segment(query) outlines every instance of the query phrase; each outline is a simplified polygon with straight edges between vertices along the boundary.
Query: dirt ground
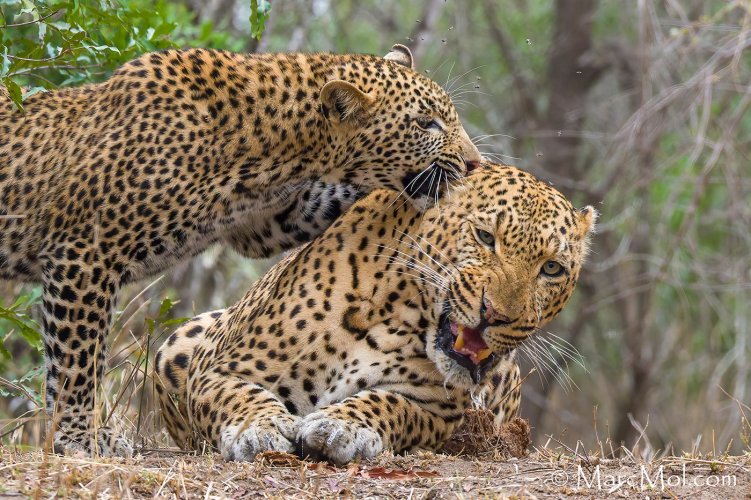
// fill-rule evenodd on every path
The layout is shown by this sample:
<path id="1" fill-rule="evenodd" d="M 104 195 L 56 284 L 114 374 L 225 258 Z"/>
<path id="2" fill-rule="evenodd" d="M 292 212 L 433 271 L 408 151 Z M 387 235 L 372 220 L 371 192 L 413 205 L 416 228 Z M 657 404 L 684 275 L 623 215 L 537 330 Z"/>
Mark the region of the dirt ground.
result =
<path id="1" fill-rule="evenodd" d="M 339 469 L 327 465 L 302 462 L 293 457 L 276 454 L 251 463 L 227 463 L 217 456 L 188 456 L 167 452 L 128 460 L 103 459 L 98 461 L 45 455 L 40 452 L 24 453 L 3 449 L 0 453 L 0 499 L 23 498 L 94 498 L 324 498 L 340 496 L 362 498 L 475 498 L 479 497 L 558 498 L 574 495 L 586 498 L 677 498 L 722 499 L 751 498 L 751 457 L 735 457 L 722 462 L 669 458 L 641 465 L 622 460 L 609 460 L 590 465 L 568 456 L 558 456 L 542 451 L 520 459 L 480 459 L 423 453 L 400 457 L 383 455 L 373 460 Z"/>
<path id="2" fill-rule="evenodd" d="M 373 459 L 344 468 L 336 468 L 327 464 L 303 461 L 294 456 L 276 452 L 264 453 L 251 463 L 226 462 L 215 454 L 197 456 L 174 450 L 142 450 L 132 459 L 92 459 L 80 457 L 65 457 L 0 447 L 0 499 L 33 498 L 180 498 L 186 499 L 243 498 L 328 498 L 332 497 L 421 499 L 456 498 L 559 498 L 571 496 L 586 498 L 644 498 L 751 499 L 751 452 L 741 456 L 708 459 L 700 457 L 666 457 L 642 464 L 633 459 L 604 459 L 579 453 L 562 446 L 525 451 L 530 442 L 530 429 L 526 421 L 516 419 L 497 432 L 482 418 L 468 418 L 465 426 L 456 433 L 444 454 L 420 452 L 398 457 L 385 453 Z"/>

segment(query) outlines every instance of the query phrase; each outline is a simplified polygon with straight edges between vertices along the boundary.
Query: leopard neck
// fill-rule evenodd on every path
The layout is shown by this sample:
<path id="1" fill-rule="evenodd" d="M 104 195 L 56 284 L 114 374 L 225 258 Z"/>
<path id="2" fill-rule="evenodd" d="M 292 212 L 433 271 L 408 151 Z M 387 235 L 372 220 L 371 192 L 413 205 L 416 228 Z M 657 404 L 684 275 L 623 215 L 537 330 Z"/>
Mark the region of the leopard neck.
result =
<path id="1" fill-rule="evenodd" d="M 238 69 L 242 76 L 229 83 L 226 91 L 218 97 L 240 111 L 234 116 L 234 127 L 231 134 L 227 134 L 227 159 L 233 163 L 239 177 L 249 182 L 244 182 L 246 189 L 251 189 L 251 183 L 257 186 L 293 182 L 305 178 L 328 177 L 333 172 L 341 172 L 352 159 L 347 134 L 335 131 L 334 126 L 321 113 L 320 96 L 321 87 L 333 79 L 355 78 L 378 60 L 375 56 L 316 54 L 276 54 L 272 56 L 256 55 L 246 57 Z"/>

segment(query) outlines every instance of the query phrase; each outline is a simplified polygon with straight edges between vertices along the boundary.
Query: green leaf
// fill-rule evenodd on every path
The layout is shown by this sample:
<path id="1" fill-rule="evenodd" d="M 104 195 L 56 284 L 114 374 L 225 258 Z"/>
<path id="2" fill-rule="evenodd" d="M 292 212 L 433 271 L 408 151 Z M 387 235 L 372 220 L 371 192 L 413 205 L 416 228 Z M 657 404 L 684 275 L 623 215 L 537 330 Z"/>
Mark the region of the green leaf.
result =
<path id="1" fill-rule="evenodd" d="M 33 288 L 30 292 L 19 296 L 10 308 L 15 310 L 18 309 L 27 309 L 31 306 L 37 303 L 41 297 L 42 293 L 42 286 L 38 286 Z"/>
<path id="2" fill-rule="evenodd" d="M 44 42 L 47 31 L 47 24 L 41 21 L 38 25 L 38 39 L 40 44 L 43 44 Z"/>
<path id="3" fill-rule="evenodd" d="M 8 77 L 2 78 L 2 83 L 8 91 L 11 100 L 22 113 L 23 111 L 23 102 L 22 91 L 20 87 Z"/>
<path id="4" fill-rule="evenodd" d="M 173 22 L 162 22 L 159 26 L 155 28 L 152 38 L 155 39 L 163 37 L 169 35 L 177 28 L 177 24 Z"/>
<path id="5" fill-rule="evenodd" d="M 45 369 L 43 365 L 40 365 L 28 371 L 28 372 L 15 382 L 18 383 L 23 383 L 27 382 L 44 374 Z"/>
<path id="6" fill-rule="evenodd" d="M 2 60 L 2 66 L 0 66 L 0 78 L 7 76 L 10 70 L 10 59 L 8 56 L 8 47 L 2 47 L 4 48 Z"/>
<path id="7" fill-rule="evenodd" d="M 22 0 L 23 7 L 19 13 L 19 15 L 26 14 L 32 14 L 33 20 L 39 19 L 38 9 L 34 3 L 30 0 Z"/>
<path id="8" fill-rule="evenodd" d="M 173 307 L 174 305 L 173 301 L 169 298 L 165 298 L 161 303 L 159 312 L 159 316 L 160 318 L 166 316 Z"/>
<path id="9" fill-rule="evenodd" d="M 35 348 L 36 350 L 41 352 L 43 348 L 43 344 L 42 337 L 39 331 L 25 324 L 19 326 L 19 332 L 29 345 Z"/>
<path id="10" fill-rule="evenodd" d="M 4 344 L 4 340 L 3 338 L 1 342 L 0 340 L 0 356 L 1 356 L 7 360 L 9 360 L 12 358 L 11 354 L 7 349 Z"/>
<path id="11" fill-rule="evenodd" d="M 183 324 L 191 319 L 190 317 L 181 317 L 179 318 L 175 318 L 164 321 L 162 324 L 163 327 L 170 327 L 170 326 Z"/>
<path id="12" fill-rule="evenodd" d="M 250 17 L 251 35 L 259 41 L 265 29 L 265 23 L 270 14 L 271 5 L 268 0 L 251 0 L 251 12 Z"/>
<path id="13" fill-rule="evenodd" d="M 117 54 L 121 54 L 121 51 L 116 47 L 111 46 L 107 45 L 90 45 L 86 43 L 82 43 L 82 46 L 92 53 L 99 52 L 109 51 L 113 52 Z"/>
<path id="14" fill-rule="evenodd" d="M 25 100 L 29 97 L 35 94 L 45 92 L 48 90 L 44 87 L 36 86 L 28 89 L 26 91 L 23 95 L 23 99 Z"/>

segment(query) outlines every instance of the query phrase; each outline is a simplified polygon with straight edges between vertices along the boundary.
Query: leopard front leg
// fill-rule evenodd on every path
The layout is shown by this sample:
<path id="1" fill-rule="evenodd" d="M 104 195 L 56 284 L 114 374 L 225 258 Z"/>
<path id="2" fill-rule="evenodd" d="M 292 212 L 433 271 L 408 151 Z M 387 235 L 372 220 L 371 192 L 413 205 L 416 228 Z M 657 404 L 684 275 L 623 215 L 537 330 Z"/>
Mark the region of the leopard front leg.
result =
<path id="1" fill-rule="evenodd" d="M 338 403 L 327 406 L 303 418 L 296 442 L 297 451 L 304 457 L 328 460 L 340 466 L 354 460 L 371 458 L 384 450 L 398 452 L 414 449 L 438 449 L 449 437 L 462 418 L 462 410 L 460 406 L 446 400 L 444 392 L 443 400 L 420 397 L 420 402 L 406 395 L 381 389 L 363 391 Z M 440 391 L 431 391 L 440 398 Z M 423 387 L 422 394 L 428 392 Z"/>
<path id="2" fill-rule="evenodd" d="M 226 460 L 237 461 L 252 461 L 258 453 L 265 451 L 278 451 L 289 452 L 293 451 L 293 443 L 300 417 L 291 414 L 275 394 L 259 385 L 228 375 L 226 368 L 220 365 L 210 368 L 208 373 L 198 370 L 191 370 L 188 381 L 188 407 L 193 427 L 197 434 L 216 448 Z"/>
<path id="3" fill-rule="evenodd" d="M 492 377 L 480 394 L 485 408 L 493 413 L 495 426 L 499 428 L 504 424 L 508 422 L 519 413 L 519 409 L 521 396 L 521 382 L 520 369 L 515 360 L 507 363 L 502 363 L 498 370 Z"/>
<path id="4" fill-rule="evenodd" d="M 107 427 L 96 428 L 94 419 L 97 387 L 102 381 L 106 362 L 106 339 L 111 323 L 112 310 L 118 293 L 118 278 L 96 263 L 86 266 L 76 259 L 67 260 L 57 259 L 53 262 L 47 262 L 43 270 L 43 320 L 46 374 L 46 411 L 51 417 L 54 451 L 61 454 L 81 452 L 106 456 L 132 456 L 132 447 L 126 439 Z M 58 255 L 74 257 L 81 253 L 79 249 L 67 249 Z"/>

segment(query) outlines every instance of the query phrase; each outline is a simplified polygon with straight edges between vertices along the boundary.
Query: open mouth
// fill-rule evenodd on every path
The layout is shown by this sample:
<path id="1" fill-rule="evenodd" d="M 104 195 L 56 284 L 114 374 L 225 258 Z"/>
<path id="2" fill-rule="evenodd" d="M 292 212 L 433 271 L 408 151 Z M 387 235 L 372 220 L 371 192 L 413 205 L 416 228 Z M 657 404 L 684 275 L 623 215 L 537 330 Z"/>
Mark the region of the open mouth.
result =
<path id="1" fill-rule="evenodd" d="M 477 327 L 472 328 L 451 322 L 449 318 L 450 308 L 444 306 L 444 311 L 440 318 L 438 334 L 436 340 L 436 345 L 450 358 L 468 370 L 472 381 L 476 384 L 481 382 L 488 371 L 492 368 L 503 353 L 494 353 L 487 345 L 482 337 L 482 333 L 488 325 L 484 319 Z"/>

